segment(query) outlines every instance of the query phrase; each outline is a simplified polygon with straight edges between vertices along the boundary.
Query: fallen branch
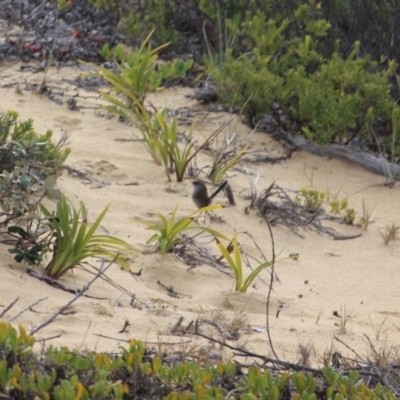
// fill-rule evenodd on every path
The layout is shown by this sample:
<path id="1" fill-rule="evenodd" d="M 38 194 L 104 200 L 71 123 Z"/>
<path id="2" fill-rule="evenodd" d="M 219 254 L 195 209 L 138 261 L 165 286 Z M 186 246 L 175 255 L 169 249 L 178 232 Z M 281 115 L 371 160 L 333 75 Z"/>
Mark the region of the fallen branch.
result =
<path id="1" fill-rule="evenodd" d="M 70 289 L 60 282 L 37 271 L 28 268 L 27 271 L 29 275 L 38 279 L 44 281 L 51 286 L 61 289 L 69 293 L 76 294 L 78 290 L 74 289 Z M 101 297 L 97 297 L 85 295 L 87 297 L 99 300 L 104 300 L 107 298 Z"/>
<path id="2" fill-rule="evenodd" d="M 349 146 L 334 144 L 330 144 L 325 146 L 321 146 L 314 142 L 311 142 L 303 138 L 296 137 L 289 133 L 282 130 L 276 135 L 277 138 L 282 139 L 299 149 L 321 156 L 339 158 L 356 164 L 373 173 L 394 179 L 400 179 L 400 166 L 389 162 L 383 157 L 379 157 L 366 152 L 359 147 L 349 145 Z"/>

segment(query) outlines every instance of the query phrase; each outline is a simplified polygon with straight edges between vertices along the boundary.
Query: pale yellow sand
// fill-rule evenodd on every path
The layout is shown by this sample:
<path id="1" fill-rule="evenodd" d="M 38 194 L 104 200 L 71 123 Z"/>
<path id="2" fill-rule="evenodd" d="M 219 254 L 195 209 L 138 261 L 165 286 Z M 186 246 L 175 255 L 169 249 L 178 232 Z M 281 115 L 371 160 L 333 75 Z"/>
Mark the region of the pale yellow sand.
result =
<path id="1" fill-rule="evenodd" d="M 229 171 L 229 181 L 236 195 L 237 205 L 219 212 L 225 222 L 213 224 L 214 228 L 231 235 L 234 230 L 251 232 L 268 257 L 272 253 L 267 228 L 255 211 L 246 216 L 243 209 L 247 203 L 239 194 L 249 188 L 249 180 L 259 174 L 257 185 L 259 192 L 274 181 L 281 187 L 294 191 L 306 187 L 338 194 L 340 198 L 346 198 L 360 216 L 363 200 L 374 210 L 372 216 L 376 220 L 366 232 L 346 226 L 334 226 L 342 233 L 363 233 L 362 237 L 354 240 L 340 241 L 305 230 L 299 231 L 305 238 L 300 238 L 281 225 L 273 228 L 277 255 L 281 257 L 297 251 L 301 258 L 280 263 L 275 267 L 281 283 L 275 283 L 271 301 L 271 335 L 278 357 L 292 362 L 299 359 L 298 346 L 313 343 L 316 353 L 311 360 L 316 365 L 325 350 L 333 345 L 341 354 L 355 356 L 334 339 L 335 334 L 364 357 L 370 352 L 364 334 L 369 336 L 377 349 L 398 345 L 400 337 L 399 283 L 400 279 L 400 242 L 394 241 L 387 246 L 382 243 L 381 232 L 387 224 L 400 221 L 400 185 L 390 189 L 383 186 L 385 179 L 367 172 L 356 166 L 336 160 L 323 159 L 306 153 L 295 153 L 290 160 L 275 165 L 243 163 L 239 167 L 254 175 L 249 176 L 237 170 Z M 141 142 L 116 140 L 132 139 L 135 128 L 106 117 L 104 111 L 90 108 L 70 112 L 65 102 L 78 91 L 64 79 L 74 79 L 82 72 L 78 68 L 49 71 L 48 84 L 54 92 L 63 91 L 64 106 L 24 90 L 26 83 L 40 82 L 43 75 L 20 71 L 19 64 L 2 71 L 0 94 L 0 110 L 16 109 L 22 118 L 33 118 L 36 131 L 54 130 L 56 139 L 64 130 L 69 133 L 72 152 L 66 164 L 89 174 L 93 181 L 90 185 L 66 173 L 59 179 L 59 187 L 72 201 L 82 200 L 89 208 L 92 221 L 110 200 L 113 204 L 102 224 L 103 231 L 116 235 L 143 249 L 151 234 L 139 220 L 145 218 L 154 222 L 158 212 L 169 214 L 178 203 L 180 217 L 193 212 L 195 208 L 190 197 L 191 185 L 188 179 L 182 184 L 168 184 L 162 167 L 155 165 Z M 74 305 L 75 314 L 59 317 L 49 326 L 38 333 L 38 339 L 62 333 L 62 337 L 51 342 L 82 348 L 113 351 L 124 341 L 132 337 L 154 343 L 189 341 L 203 343 L 192 336 L 177 337 L 170 334 L 170 329 L 180 316 L 184 317 L 184 325 L 200 316 L 210 318 L 222 309 L 229 320 L 240 311 L 246 315 L 248 328 L 241 330 L 239 340 L 230 344 L 243 345 L 259 353 L 271 355 L 266 333 L 252 331 L 253 327 L 265 327 L 265 308 L 267 286 L 259 280 L 244 294 L 233 293 L 233 279 L 206 265 L 191 269 L 172 255 L 167 255 L 163 261 L 159 254 L 137 255 L 132 265 L 132 271 L 144 270 L 137 279 L 114 266 L 107 272 L 110 277 L 136 296 L 136 303 L 142 309 L 129 307 L 130 298 L 108 284 L 97 280 L 88 294 L 106 299 L 97 300 L 81 297 Z M 27 275 L 25 265 L 15 263 L 5 246 L 0 246 L 3 263 L 0 273 L 2 291 L 0 311 L 19 295 L 20 301 L 3 317 L 6 321 L 38 299 L 47 296 L 47 300 L 25 313 L 13 323 L 24 324 L 29 330 L 44 321 L 74 296 Z M 237 134 L 244 143 L 250 137 L 250 153 L 262 148 L 271 154 L 278 154 L 280 146 L 263 133 L 250 134 L 249 128 L 233 121 L 224 135 Z M 201 108 L 197 103 L 184 97 L 191 89 L 170 89 L 150 98 L 156 106 Z M 81 288 L 91 277 L 76 268 L 73 273 L 66 274 L 61 280 L 68 287 Z M 198 126 L 199 135 L 207 136 L 222 123 L 235 116 L 218 114 L 219 120 Z M 96 93 L 79 90 L 78 105 L 92 107 L 99 104 Z M 171 298 L 157 283 L 159 279 L 184 296 L 178 299 Z M 333 316 L 334 311 L 342 313 L 350 313 L 345 332 L 340 331 L 340 318 Z M 255 247 L 244 235 L 240 237 L 244 248 L 253 255 L 257 254 Z M 209 165 L 212 159 L 203 154 L 198 160 L 200 166 Z M 19 81 L 23 94 L 4 85 Z M 126 319 L 130 322 L 129 332 L 119 334 Z M 387 316 L 378 340 L 375 331 Z M 121 342 L 100 337 L 96 334 L 119 338 Z M 269 281 L 269 272 L 264 270 L 262 277 L 265 282 Z"/>

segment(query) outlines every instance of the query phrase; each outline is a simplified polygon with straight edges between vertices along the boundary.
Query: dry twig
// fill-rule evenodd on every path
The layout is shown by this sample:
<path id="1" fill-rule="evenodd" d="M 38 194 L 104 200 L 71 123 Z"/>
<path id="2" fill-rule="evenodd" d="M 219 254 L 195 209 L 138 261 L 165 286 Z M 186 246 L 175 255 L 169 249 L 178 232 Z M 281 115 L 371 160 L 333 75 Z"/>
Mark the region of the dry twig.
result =
<path id="1" fill-rule="evenodd" d="M 37 327 L 31 330 L 30 334 L 33 335 L 48 325 L 56 319 L 58 315 L 59 315 L 64 311 L 70 307 L 83 293 L 87 291 L 94 282 L 109 268 L 112 266 L 115 260 L 114 258 L 105 268 L 104 265 L 105 261 L 103 260 L 97 274 L 93 277 L 91 281 L 84 285 L 82 289 L 76 294 L 74 298 L 61 308 L 47 320 L 43 323 Z"/>
<path id="2" fill-rule="evenodd" d="M 19 297 L 18 297 L 6 307 L 0 315 L 0 318 L 3 317 L 3 316 L 6 312 L 12 308 L 19 299 Z"/>
<path id="3" fill-rule="evenodd" d="M 43 301 L 47 300 L 48 298 L 48 296 L 45 297 L 40 299 L 36 301 L 27 307 L 23 310 L 21 311 L 11 319 L 8 321 L 10 322 L 14 321 L 16 319 L 25 312 L 29 310 L 34 306 L 38 304 Z"/>

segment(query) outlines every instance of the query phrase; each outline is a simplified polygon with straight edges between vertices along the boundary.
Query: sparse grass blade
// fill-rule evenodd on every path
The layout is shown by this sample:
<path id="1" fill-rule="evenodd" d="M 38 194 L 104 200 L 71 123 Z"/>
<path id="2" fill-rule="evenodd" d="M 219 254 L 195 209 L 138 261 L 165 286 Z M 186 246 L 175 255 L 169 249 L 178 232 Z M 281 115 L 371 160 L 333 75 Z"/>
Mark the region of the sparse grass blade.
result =
<path id="1" fill-rule="evenodd" d="M 236 262 L 236 255 L 234 260 L 228 250 L 223 244 L 220 240 L 216 239 L 217 245 L 222 255 L 226 261 L 229 265 L 233 272 L 235 277 L 235 289 L 236 291 L 240 291 L 242 280 L 242 266 L 241 257 L 239 263 Z M 237 246 L 237 241 L 236 244 Z"/>
<path id="2" fill-rule="evenodd" d="M 271 266 L 273 262 L 272 261 L 268 261 L 261 264 L 248 275 L 240 290 L 242 292 L 246 292 L 248 288 L 253 281 L 256 277 L 262 270 Z"/>
<path id="3" fill-rule="evenodd" d="M 273 265 L 273 261 L 266 261 L 255 268 L 246 278 L 243 283 L 243 267 L 242 256 L 239 243 L 237 239 L 237 233 L 234 231 L 234 235 L 228 250 L 218 238 L 216 238 L 216 242 L 219 249 L 223 257 L 226 261 L 232 270 L 234 274 L 235 280 L 235 290 L 241 292 L 246 292 L 248 288 L 261 271 Z M 294 260 L 295 256 L 290 256 L 283 259 L 289 258 Z M 230 251 L 232 251 L 234 256 L 231 256 Z M 284 259 L 278 260 L 280 261 Z"/>
<path id="4" fill-rule="evenodd" d="M 246 147 L 239 152 L 233 157 L 229 159 L 226 163 L 219 165 L 217 160 L 216 166 L 215 164 L 214 168 L 213 179 L 214 183 L 221 183 L 226 173 L 239 161 L 242 156 L 247 150 L 249 146 L 248 144 Z"/>

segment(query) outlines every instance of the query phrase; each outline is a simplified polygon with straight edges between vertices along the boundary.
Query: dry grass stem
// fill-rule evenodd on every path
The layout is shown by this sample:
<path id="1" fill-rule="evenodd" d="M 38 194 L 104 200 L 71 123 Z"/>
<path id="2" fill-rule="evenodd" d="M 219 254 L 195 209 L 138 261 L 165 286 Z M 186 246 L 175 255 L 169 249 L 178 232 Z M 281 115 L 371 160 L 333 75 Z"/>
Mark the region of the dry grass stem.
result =
<path id="1" fill-rule="evenodd" d="M 393 240 L 399 239 L 400 237 L 400 225 L 397 221 L 397 223 L 392 222 L 391 224 L 387 225 L 383 232 L 381 234 L 385 245 L 387 245 Z"/>
<path id="2" fill-rule="evenodd" d="M 375 220 L 371 220 L 371 216 L 375 206 L 374 206 L 371 210 L 363 198 L 362 207 L 362 214 L 359 220 L 359 221 L 358 225 L 362 227 L 365 232 L 370 224 L 375 222 Z"/>

